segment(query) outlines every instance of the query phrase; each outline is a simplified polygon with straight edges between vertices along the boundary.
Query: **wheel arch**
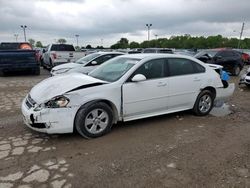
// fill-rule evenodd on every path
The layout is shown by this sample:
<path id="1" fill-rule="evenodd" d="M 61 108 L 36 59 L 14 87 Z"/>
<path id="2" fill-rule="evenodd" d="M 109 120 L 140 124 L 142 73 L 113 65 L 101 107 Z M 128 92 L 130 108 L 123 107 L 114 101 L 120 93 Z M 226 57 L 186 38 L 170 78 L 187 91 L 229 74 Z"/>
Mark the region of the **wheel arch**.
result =
<path id="1" fill-rule="evenodd" d="M 214 99 L 216 98 L 216 89 L 215 88 L 211 86 L 208 86 L 200 90 L 202 91 L 206 90 L 210 91 L 213 95 Z"/>
<path id="2" fill-rule="evenodd" d="M 117 108 L 114 103 L 106 99 L 95 99 L 97 100 L 93 100 L 83 104 L 79 107 L 75 115 L 74 120 L 74 130 L 75 128 L 75 121 L 77 114 L 79 111 L 81 109 L 88 105 L 91 105 L 93 103 L 102 102 L 106 104 L 112 109 L 113 115 L 113 119 L 112 123 L 116 123 L 119 119 L 118 111 Z"/>

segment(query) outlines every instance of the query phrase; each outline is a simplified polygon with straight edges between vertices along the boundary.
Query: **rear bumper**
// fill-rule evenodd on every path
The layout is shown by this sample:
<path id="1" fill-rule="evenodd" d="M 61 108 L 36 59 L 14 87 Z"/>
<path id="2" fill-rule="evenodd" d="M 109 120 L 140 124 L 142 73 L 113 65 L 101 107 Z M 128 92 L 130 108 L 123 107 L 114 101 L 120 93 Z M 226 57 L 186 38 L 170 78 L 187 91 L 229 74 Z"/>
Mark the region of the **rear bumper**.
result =
<path id="1" fill-rule="evenodd" d="M 234 83 L 230 83 L 228 87 L 226 88 L 217 88 L 216 91 L 216 96 L 215 101 L 218 101 L 227 99 L 231 96 L 233 95 L 235 89 L 235 85 Z"/>
<path id="2" fill-rule="evenodd" d="M 22 64 L 18 65 L 8 64 L 9 65 L 5 65 L 0 67 L 0 71 L 6 72 L 17 71 L 32 70 L 40 69 L 40 68 L 39 64 Z"/>

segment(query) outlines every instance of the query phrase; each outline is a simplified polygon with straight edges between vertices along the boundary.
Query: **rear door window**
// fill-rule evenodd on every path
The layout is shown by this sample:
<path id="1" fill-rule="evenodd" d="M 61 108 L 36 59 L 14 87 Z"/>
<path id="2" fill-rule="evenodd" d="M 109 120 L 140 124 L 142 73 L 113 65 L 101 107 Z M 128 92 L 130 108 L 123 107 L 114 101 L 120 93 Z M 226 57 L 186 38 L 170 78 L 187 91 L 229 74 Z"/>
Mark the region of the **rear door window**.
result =
<path id="1" fill-rule="evenodd" d="M 191 74 L 202 73 L 206 72 L 205 71 L 205 67 L 193 61 L 187 59 L 181 58 L 169 58 L 168 61 L 169 76 L 175 76 Z"/>

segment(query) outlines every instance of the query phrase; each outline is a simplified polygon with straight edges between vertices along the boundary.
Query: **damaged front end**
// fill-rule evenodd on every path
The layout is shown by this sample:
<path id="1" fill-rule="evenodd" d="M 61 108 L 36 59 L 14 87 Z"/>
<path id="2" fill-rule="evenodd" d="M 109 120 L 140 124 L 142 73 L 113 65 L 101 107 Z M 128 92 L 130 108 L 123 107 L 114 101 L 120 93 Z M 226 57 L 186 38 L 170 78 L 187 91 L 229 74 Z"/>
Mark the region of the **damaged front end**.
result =
<path id="1" fill-rule="evenodd" d="M 22 105 L 22 109 L 23 119 L 26 125 L 32 129 L 40 132 L 51 133 L 69 133 L 73 132 L 73 126 L 74 116 L 74 108 L 68 106 L 68 105 L 70 101 L 67 97 L 63 96 L 59 96 L 52 98 L 52 99 L 41 104 L 38 104 L 31 98 L 30 93 L 23 101 Z"/>

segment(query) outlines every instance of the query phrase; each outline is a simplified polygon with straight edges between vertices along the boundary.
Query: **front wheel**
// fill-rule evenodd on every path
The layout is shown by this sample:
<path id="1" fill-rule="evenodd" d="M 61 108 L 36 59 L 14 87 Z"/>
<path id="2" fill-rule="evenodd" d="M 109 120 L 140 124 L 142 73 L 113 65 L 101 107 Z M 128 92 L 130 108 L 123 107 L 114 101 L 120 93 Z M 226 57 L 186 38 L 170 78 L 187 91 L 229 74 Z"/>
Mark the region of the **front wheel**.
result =
<path id="1" fill-rule="evenodd" d="M 113 119 L 113 114 L 112 110 L 106 103 L 100 102 L 95 102 L 84 105 L 82 108 L 81 106 L 80 110 L 77 113 L 75 120 L 75 127 L 78 133 L 82 136 L 86 138 L 94 138 L 99 137 L 107 133 L 111 130 Z"/>
<path id="2" fill-rule="evenodd" d="M 199 116 L 204 116 L 208 114 L 212 110 L 214 102 L 214 96 L 211 91 L 207 90 L 203 90 L 198 96 L 196 100 L 195 104 L 193 108 L 194 113 Z"/>

